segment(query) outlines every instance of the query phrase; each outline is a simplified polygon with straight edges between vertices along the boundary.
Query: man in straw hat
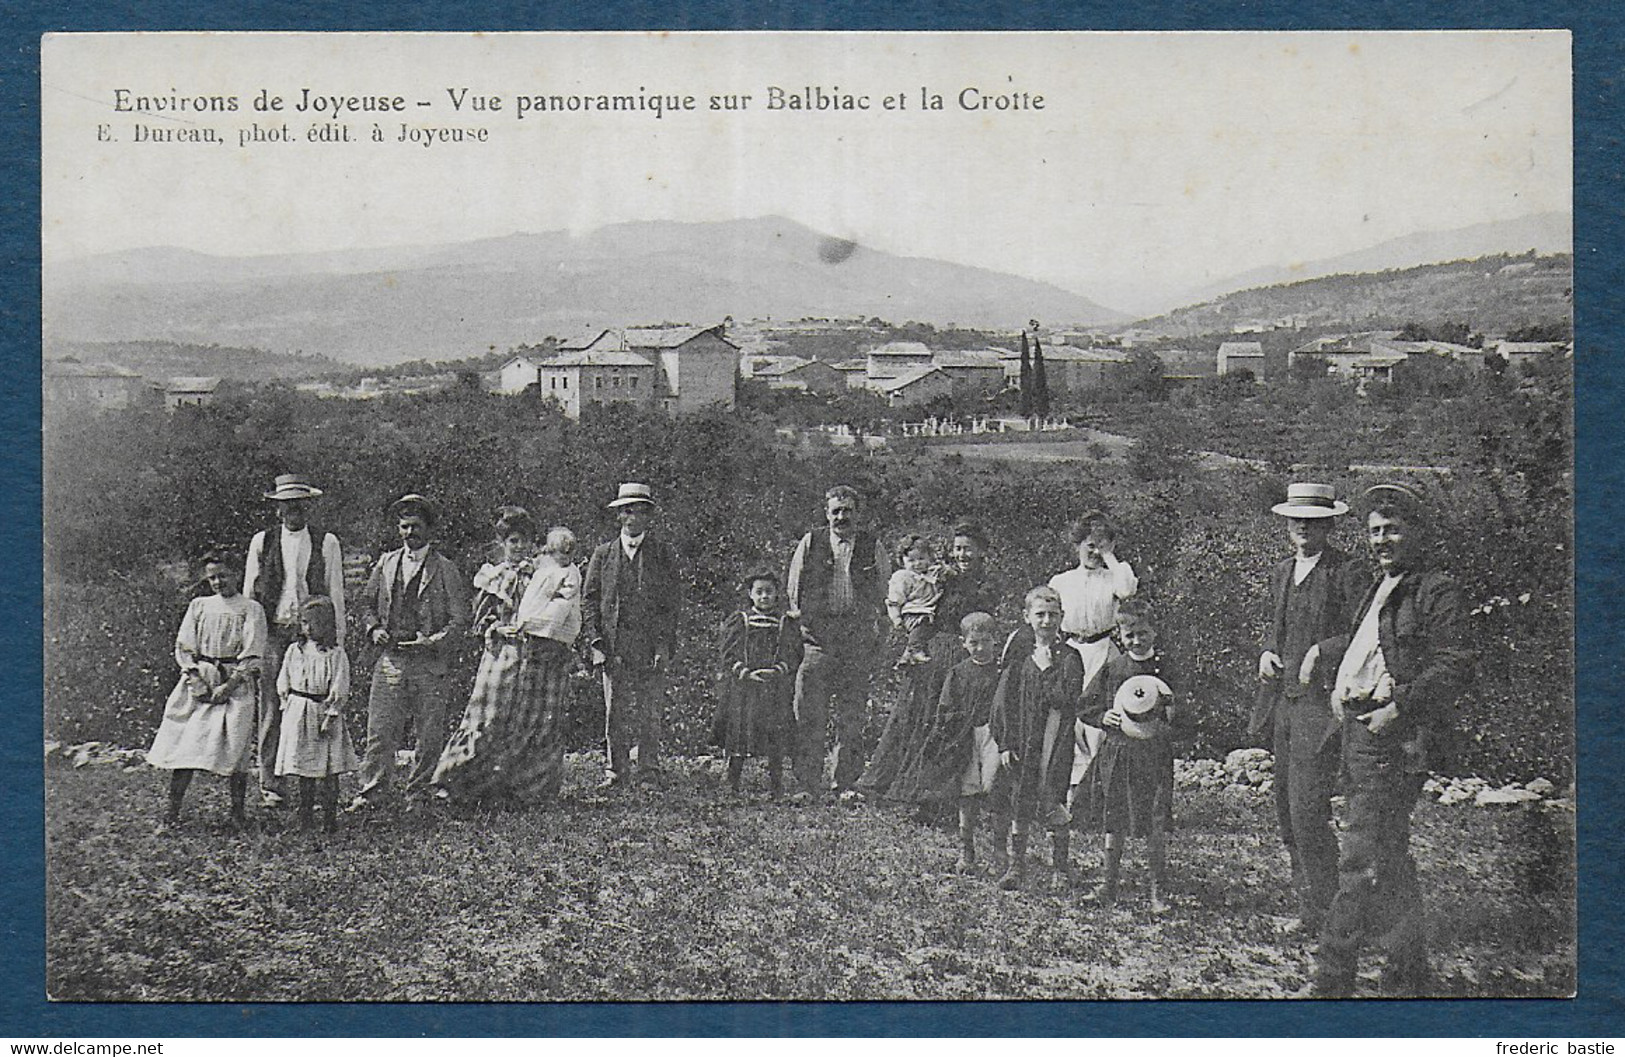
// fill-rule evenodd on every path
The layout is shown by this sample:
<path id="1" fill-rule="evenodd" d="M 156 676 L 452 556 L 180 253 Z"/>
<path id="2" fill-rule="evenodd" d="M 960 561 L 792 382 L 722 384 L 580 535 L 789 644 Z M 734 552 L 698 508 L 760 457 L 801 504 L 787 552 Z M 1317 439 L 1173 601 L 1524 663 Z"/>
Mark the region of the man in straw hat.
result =
<path id="1" fill-rule="evenodd" d="M 407 797 L 426 793 L 447 736 L 447 668 L 452 646 L 470 618 L 464 582 L 455 565 L 432 547 L 439 512 L 423 495 L 408 493 L 389 505 L 402 545 L 382 555 L 374 565 L 358 603 L 360 621 L 369 642 L 380 649 L 371 680 L 366 745 L 359 792 L 349 809 L 360 810 L 387 789 L 408 718 L 416 728 L 416 757 L 406 783 Z"/>
<path id="2" fill-rule="evenodd" d="M 1318 931 L 1336 891 L 1338 844 L 1332 825 L 1331 802 L 1339 766 L 1339 725 L 1329 709 L 1329 672 L 1312 670 L 1308 683 L 1298 678 L 1306 655 L 1343 632 L 1349 604 L 1362 597 L 1370 578 L 1363 564 L 1327 544 L 1335 519 L 1349 511 L 1331 486 L 1315 483 L 1289 484 L 1286 501 L 1270 508 L 1284 520 L 1293 555 L 1275 564 L 1271 576 L 1272 619 L 1267 626 L 1258 667 L 1260 685 L 1249 722 L 1249 735 L 1270 745 L 1275 757 L 1274 789 L 1279 829 L 1290 858 L 1292 881 L 1304 927 Z"/>
<path id="3" fill-rule="evenodd" d="M 631 778 L 631 752 L 637 746 L 639 778 L 650 782 L 660 776 L 664 674 L 675 649 L 681 585 L 675 553 L 668 544 L 648 533 L 655 504 L 650 486 L 640 483 L 623 483 L 608 508 L 617 512 L 621 530 L 616 538 L 600 544 L 592 553 L 582 585 L 583 630 L 594 664 L 601 668 L 605 700 L 608 767 L 604 785 L 612 789 Z"/>
<path id="4" fill-rule="evenodd" d="M 1448 575 L 1432 568 L 1426 509 L 1420 492 L 1404 484 L 1380 484 L 1367 490 L 1367 541 L 1382 576 L 1352 608 L 1346 633 L 1323 650 L 1319 662 L 1335 672 L 1330 706 L 1342 727 L 1342 767 L 1345 781 L 1346 823 L 1338 870 L 1338 887 L 1321 936 L 1314 987 L 1317 994 L 1336 998 L 1354 992 L 1360 947 L 1373 942 L 1387 954 L 1381 985 L 1384 995 L 1425 995 L 1430 989 L 1422 900 L 1409 844 L 1411 815 L 1430 767 L 1438 765 L 1441 745 L 1457 728 L 1456 701 L 1471 676 L 1472 656 L 1465 642 L 1465 607 L 1460 589 Z"/>
<path id="5" fill-rule="evenodd" d="M 341 544 L 335 535 L 309 525 L 309 506 L 324 493 L 299 474 L 277 475 L 272 489 L 261 494 L 274 506 L 279 525 L 253 535 L 245 561 L 243 595 L 259 602 L 267 616 L 269 633 L 259 686 L 259 711 L 257 737 L 258 779 L 263 803 L 270 808 L 283 804 L 287 792 L 275 772 L 280 726 L 280 712 L 276 686 L 281 660 L 299 632 L 299 614 L 308 598 L 325 595 L 332 600 L 341 644 L 344 636 L 345 607 Z"/>

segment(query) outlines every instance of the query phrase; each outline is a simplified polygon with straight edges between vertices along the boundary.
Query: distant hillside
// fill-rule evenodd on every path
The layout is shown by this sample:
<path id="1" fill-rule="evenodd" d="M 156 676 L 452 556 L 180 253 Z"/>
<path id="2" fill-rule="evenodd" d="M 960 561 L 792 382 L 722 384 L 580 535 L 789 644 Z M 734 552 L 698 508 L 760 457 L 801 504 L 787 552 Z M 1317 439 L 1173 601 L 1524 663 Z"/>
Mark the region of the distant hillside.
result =
<path id="1" fill-rule="evenodd" d="M 43 358 L 50 360 L 71 356 L 85 363 L 109 363 L 135 371 L 153 382 L 179 376 L 213 376 L 236 381 L 296 380 L 353 370 L 353 366 L 318 355 L 293 355 L 268 352 L 262 349 L 181 344 L 161 341 L 99 342 L 75 342 L 47 341 Z"/>
<path id="2" fill-rule="evenodd" d="M 874 317 L 976 327 L 1017 328 L 1033 317 L 1054 325 L 1110 323 L 1127 318 L 1051 285 L 991 271 L 927 259 L 902 257 L 826 236 L 781 217 L 714 223 L 627 223 L 575 237 L 565 232 L 517 235 L 453 245 L 253 258 L 219 258 L 173 249 L 139 250 L 53 265 L 44 277 L 44 320 L 47 337 L 62 341 L 125 341 L 155 339 L 194 344 L 219 343 L 318 353 L 358 364 L 386 364 L 415 359 L 461 359 L 598 326 L 670 320 L 705 324 L 733 318 Z"/>
<path id="3" fill-rule="evenodd" d="M 1421 232 L 1385 241 L 1358 251 L 1322 259 L 1251 270 L 1190 291 L 1168 304 L 1185 305 L 1206 302 L 1238 290 L 1291 283 L 1331 275 L 1391 270 L 1505 254 L 1560 254 L 1573 252 L 1573 218 L 1569 212 L 1547 212 L 1505 221 L 1488 222 L 1451 230 Z"/>
<path id="4" fill-rule="evenodd" d="M 1239 325 L 1257 324 L 1308 327 L 1396 328 L 1406 323 L 1466 322 L 1474 332 L 1494 333 L 1570 320 L 1572 313 L 1572 255 L 1502 255 L 1374 273 L 1338 275 L 1241 291 L 1142 321 L 1136 327 L 1159 335 L 1178 337 L 1228 331 Z"/>

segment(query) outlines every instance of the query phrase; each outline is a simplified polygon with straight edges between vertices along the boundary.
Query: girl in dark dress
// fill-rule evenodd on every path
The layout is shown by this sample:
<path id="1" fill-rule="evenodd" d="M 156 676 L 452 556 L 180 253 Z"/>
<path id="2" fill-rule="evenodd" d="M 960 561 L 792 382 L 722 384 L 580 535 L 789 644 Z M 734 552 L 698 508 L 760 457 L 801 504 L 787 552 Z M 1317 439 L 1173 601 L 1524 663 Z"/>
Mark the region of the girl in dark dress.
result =
<path id="1" fill-rule="evenodd" d="M 1132 598 L 1119 606 L 1118 631 L 1124 651 L 1109 660 L 1082 719 L 1103 726 L 1105 733 L 1078 808 L 1081 820 L 1105 833 L 1105 879 L 1091 898 L 1106 905 L 1116 901 L 1124 845 L 1129 835 L 1146 838 L 1151 877 L 1150 910 L 1158 915 L 1169 909 L 1161 898 L 1166 868 L 1166 832 L 1171 819 L 1174 787 L 1173 738 L 1183 727 L 1185 718 L 1166 682 L 1167 674 L 1161 657 L 1155 652 L 1155 635 L 1148 606 Z"/>
<path id="2" fill-rule="evenodd" d="M 781 611 L 779 582 L 771 572 L 756 572 L 746 580 L 750 608 L 731 614 L 722 625 L 720 640 L 722 698 L 714 728 L 715 741 L 728 753 L 730 789 L 740 792 L 744 764 L 748 755 L 766 758 L 772 796 L 781 795 L 783 759 L 792 750 L 794 675 L 801 661 L 802 637 L 798 623 Z"/>

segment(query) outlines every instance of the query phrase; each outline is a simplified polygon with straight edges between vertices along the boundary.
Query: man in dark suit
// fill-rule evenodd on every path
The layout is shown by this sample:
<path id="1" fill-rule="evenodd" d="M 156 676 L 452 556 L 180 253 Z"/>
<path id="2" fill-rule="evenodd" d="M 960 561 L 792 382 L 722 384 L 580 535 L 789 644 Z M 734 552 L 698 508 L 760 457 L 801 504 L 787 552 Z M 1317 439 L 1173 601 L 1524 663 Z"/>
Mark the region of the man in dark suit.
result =
<path id="1" fill-rule="evenodd" d="M 606 711 L 606 737 L 609 759 L 605 787 L 615 787 L 631 778 L 631 751 L 637 747 L 639 779 L 653 781 L 660 776 L 664 674 L 675 651 L 681 584 L 675 553 L 667 543 L 647 535 L 654 503 L 649 485 L 625 482 L 609 507 L 617 511 L 621 526 L 619 537 L 597 546 L 591 557 L 582 585 L 583 631 L 594 662 L 602 671 Z"/>
<path id="2" fill-rule="evenodd" d="M 1466 610 L 1461 590 L 1451 577 L 1435 568 L 1422 495 L 1407 484 L 1384 484 L 1368 489 L 1367 539 L 1382 576 L 1353 607 L 1345 635 L 1327 646 L 1323 663 L 1335 673 L 1330 705 L 1341 726 L 1346 822 L 1338 869 L 1338 888 L 1321 935 L 1314 986 L 1318 995 L 1341 998 L 1354 992 L 1360 949 L 1371 942 L 1387 954 L 1380 987 L 1386 996 L 1423 996 L 1431 991 L 1422 898 L 1409 846 L 1411 815 L 1429 771 L 1446 766 L 1441 749 L 1460 732 L 1457 702 L 1472 675 L 1473 657 L 1466 641 Z"/>
<path id="3" fill-rule="evenodd" d="M 416 731 L 416 758 L 405 785 L 408 797 L 426 793 L 447 736 L 448 661 L 456 637 L 470 620 L 465 585 L 454 564 L 432 547 L 438 512 L 430 501 L 414 492 L 390 504 L 402 545 L 378 558 L 357 606 L 361 624 L 369 641 L 380 649 L 370 684 L 367 738 L 359 792 L 349 809 L 359 811 L 387 789 L 409 718 Z"/>
<path id="4" fill-rule="evenodd" d="M 1274 790 L 1280 834 L 1291 859 L 1292 880 L 1303 926 L 1317 931 L 1336 891 L 1338 845 L 1332 826 L 1331 801 L 1339 765 L 1338 724 L 1330 712 L 1328 674 L 1315 672 L 1307 683 L 1298 678 L 1307 653 L 1343 632 L 1350 602 L 1361 597 L 1370 578 L 1363 565 L 1327 544 L 1334 519 L 1349 510 L 1329 485 L 1296 482 L 1289 486 L 1286 501 L 1271 508 L 1274 514 L 1285 518 L 1293 555 L 1274 566 L 1271 579 L 1273 609 L 1259 661 L 1260 686 L 1248 727 L 1252 738 L 1269 743 L 1275 756 Z"/>

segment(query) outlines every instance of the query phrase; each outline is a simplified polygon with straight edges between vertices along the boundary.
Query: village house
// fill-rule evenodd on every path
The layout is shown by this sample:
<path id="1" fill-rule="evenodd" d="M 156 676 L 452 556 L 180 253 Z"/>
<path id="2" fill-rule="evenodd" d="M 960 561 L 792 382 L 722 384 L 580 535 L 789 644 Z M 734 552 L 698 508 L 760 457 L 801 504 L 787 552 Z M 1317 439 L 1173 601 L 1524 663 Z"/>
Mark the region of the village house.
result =
<path id="1" fill-rule="evenodd" d="M 906 408 L 919 407 L 941 397 L 952 397 L 954 384 L 950 375 L 941 368 L 928 363 L 924 365 L 909 368 L 896 376 L 871 382 L 871 388 L 884 399 L 890 408 Z"/>
<path id="2" fill-rule="evenodd" d="M 671 414 L 687 414 L 709 409 L 731 410 L 735 406 L 740 349 L 723 335 L 723 325 L 706 328 L 689 326 L 628 328 L 621 331 L 606 331 L 588 347 L 587 352 L 626 351 L 642 355 L 659 368 L 658 405 Z"/>
<path id="3" fill-rule="evenodd" d="M 1178 348 L 1154 349 L 1154 355 L 1162 362 L 1161 378 L 1174 383 L 1189 383 L 1217 376 L 1217 356 L 1215 352 Z"/>
<path id="4" fill-rule="evenodd" d="M 1318 338 L 1288 351 L 1287 365 L 1289 372 L 1301 358 L 1322 364 L 1327 374 L 1357 376 L 1356 364 L 1363 369 L 1372 366 L 1364 362 L 1370 356 L 1395 355 L 1391 343 L 1398 340 L 1398 331 L 1369 331 L 1347 334 L 1328 335 Z"/>
<path id="5" fill-rule="evenodd" d="M 778 356 L 769 358 L 770 362 L 757 365 L 753 370 L 753 377 L 763 380 L 770 390 L 799 392 L 822 396 L 834 395 L 846 389 L 846 379 L 834 366 L 822 360 L 797 357 Z"/>
<path id="6" fill-rule="evenodd" d="M 898 377 L 916 368 L 932 365 L 935 355 L 929 347 L 919 342 L 890 342 L 868 351 L 866 373 L 872 388 L 878 382 Z"/>
<path id="7" fill-rule="evenodd" d="M 48 411 L 75 409 L 112 410 L 126 409 L 141 404 L 151 391 L 139 373 L 123 367 L 105 363 L 84 363 L 72 356 L 44 362 L 42 391 L 43 407 Z"/>
<path id="8" fill-rule="evenodd" d="M 567 417 L 578 420 L 585 405 L 623 403 L 649 406 L 656 400 L 656 367 L 649 359 L 637 353 L 615 350 L 597 351 L 589 350 L 562 353 L 539 363 L 539 391 L 542 396 L 558 403 Z"/>
<path id="9" fill-rule="evenodd" d="M 1057 395 L 1101 388 L 1114 369 L 1129 362 L 1127 355 L 1118 349 L 1081 348 L 1066 344 L 1043 343 L 1042 348 L 1046 383 L 1051 393 Z M 1006 384 L 1011 387 L 1019 386 L 1020 379 L 1020 354 L 1018 350 L 1000 349 L 998 355 L 1004 368 Z"/>
<path id="10" fill-rule="evenodd" d="M 167 381 L 164 391 L 166 409 L 172 411 L 184 407 L 204 407 L 214 403 L 221 381 L 219 377 L 174 377 Z"/>
<path id="11" fill-rule="evenodd" d="M 976 350 L 944 350 L 934 353 L 931 363 L 950 377 L 955 398 L 975 398 L 992 399 L 1006 388 L 1006 372 L 998 350 L 989 348 Z"/>
<path id="12" fill-rule="evenodd" d="M 723 336 L 719 327 L 627 328 L 623 330 L 601 328 L 561 341 L 554 356 L 519 355 L 502 367 L 498 386 L 501 393 L 518 394 L 534 383 L 542 396 L 558 403 L 568 417 L 578 418 L 585 406 L 592 404 L 631 403 L 681 415 L 708 408 L 732 409 L 740 367 L 739 349 Z"/>
<path id="13" fill-rule="evenodd" d="M 1265 354 L 1261 343 L 1256 341 L 1228 341 L 1220 344 L 1216 356 L 1216 369 L 1218 377 L 1241 371 L 1247 371 L 1251 373 L 1255 381 L 1262 381 L 1265 373 Z"/>
<path id="14" fill-rule="evenodd" d="M 834 362 L 831 366 L 844 377 L 846 388 L 851 389 L 864 389 L 868 387 L 868 358 L 864 355 Z"/>
<path id="15" fill-rule="evenodd" d="M 1499 356 L 1511 367 L 1522 368 L 1529 365 L 1560 356 L 1566 356 L 1572 354 L 1572 345 L 1564 342 L 1517 342 L 1502 340 L 1493 344 L 1494 354 Z"/>

